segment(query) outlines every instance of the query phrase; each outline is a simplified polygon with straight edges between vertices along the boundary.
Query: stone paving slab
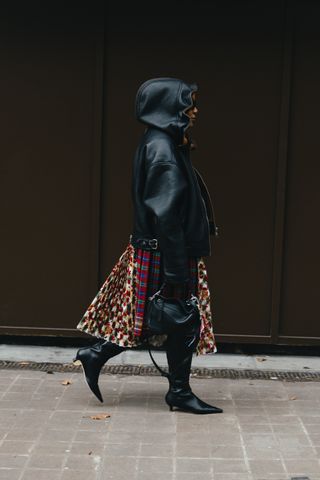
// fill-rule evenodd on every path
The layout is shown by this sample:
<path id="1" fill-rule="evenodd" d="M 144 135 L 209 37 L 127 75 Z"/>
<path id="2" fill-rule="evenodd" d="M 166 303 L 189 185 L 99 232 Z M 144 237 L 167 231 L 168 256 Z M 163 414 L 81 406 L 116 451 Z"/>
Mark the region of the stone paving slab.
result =
<path id="1" fill-rule="evenodd" d="M 224 409 L 223 414 L 207 415 L 195 415 L 177 411 L 170 412 L 164 400 L 168 381 L 160 376 L 149 376 L 100 375 L 100 385 L 104 400 L 103 405 L 89 392 L 82 373 L 49 373 L 38 371 L 0 370 L 0 480 L 128 480 L 284 480 L 305 476 L 312 480 L 320 480 L 320 382 L 292 382 L 264 380 L 228 379 L 192 379 L 191 384 L 195 393 L 205 400 Z M 110 417 L 97 420 L 90 417 L 107 413 Z"/>

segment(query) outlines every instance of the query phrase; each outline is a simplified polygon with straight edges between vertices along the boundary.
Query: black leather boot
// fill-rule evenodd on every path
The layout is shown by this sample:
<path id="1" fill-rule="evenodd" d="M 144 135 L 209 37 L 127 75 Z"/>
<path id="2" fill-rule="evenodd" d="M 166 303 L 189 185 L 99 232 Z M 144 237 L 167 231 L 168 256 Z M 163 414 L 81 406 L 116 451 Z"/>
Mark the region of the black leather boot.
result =
<path id="1" fill-rule="evenodd" d="M 169 406 L 171 411 L 176 407 L 180 410 L 198 414 L 204 414 L 223 413 L 222 409 L 208 404 L 197 397 L 192 391 L 189 382 L 190 373 L 193 353 L 199 340 L 199 337 L 195 338 L 194 336 L 186 334 L 169 334 L 166 345 L 166 351 L 170 377 L 169 378 L 169 390 L 164 399 Z"/>
<path id="2" fill-rule="evenodd" d="M 103 403 L 103 399 L 98 384 L 99 375 L 102 367 L 108 360 L 125 350 L 125 347 L 121 347 L 114 343 L 106 341 L 101 341 L 89 347 L 81 347 L 77 352 L 76 356 L 73 360 L 73 364 L 77 365 L 81 364 L 83 369 L 85 380 L 91 390 L 98 399 Z"/>

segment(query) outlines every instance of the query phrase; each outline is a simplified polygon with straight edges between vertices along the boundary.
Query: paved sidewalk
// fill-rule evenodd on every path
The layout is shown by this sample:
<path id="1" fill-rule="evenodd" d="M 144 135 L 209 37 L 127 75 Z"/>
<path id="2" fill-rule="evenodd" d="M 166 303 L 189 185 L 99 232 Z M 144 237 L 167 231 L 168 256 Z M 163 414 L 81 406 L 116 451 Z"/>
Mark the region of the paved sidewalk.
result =
<path id="1" fill-rule="evenodd" d="M 38 371 L 0 369 L 0 476 L 1 480 L 188 480 L 287 480 L 293 477 L 306 476 L 313 480 L 320 480 L 320 382 L 290 382 L 274 380 L 191 379 L 193 390 L 203 399 L 225 409 L 222 414 L 198 416 L 181 412 L 170 412 L 164 401 L 168 381 L 160 376 L 147 376 L 101 375 L 100 384 L 105 403 L 101 404 L 87 388 L 82 373 L 49 373 Z M 102 414 L 101 420 L 90 418 Z M 103 414 L 111 416 L 103 419 Z"/>

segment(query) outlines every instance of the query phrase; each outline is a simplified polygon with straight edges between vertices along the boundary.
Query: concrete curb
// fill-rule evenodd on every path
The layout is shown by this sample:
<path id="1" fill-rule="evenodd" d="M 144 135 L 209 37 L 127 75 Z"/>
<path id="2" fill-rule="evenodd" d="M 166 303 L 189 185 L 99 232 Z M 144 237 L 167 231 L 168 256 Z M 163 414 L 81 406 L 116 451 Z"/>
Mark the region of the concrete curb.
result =
<path id="1" fill-rule="evenodd" d="M 203 377 L 207 376 L 212 377 L 237 378 L 247 375 L 253 378 L 289 377 L 300 379 L 311 379 L 315 381 L 320 375 L 320 356 L 265 355 L 217 354 L 194 356 L 192 367 L 192 373 Z M 0 351 L 0 368 L 20 368 L 24 365 L 30 368 L 40 370 L 54 368 L 57 372 L 61 367 L 70 372 L 71 366 L 76 368 L 72 362 L 78 348 L 54 347 L 48 346 L 10 345 L 2 345 Z M 158 374 L 152 363 L 147 351 L 132 351 L 128 350 L 108 361 L 103 370 L 107 373 L 118 372 L 116 373 L 127 372 L 127 374 Z M 153 351 L 156 362 L 163 367 L 167 366 L 165 352 Z"/>

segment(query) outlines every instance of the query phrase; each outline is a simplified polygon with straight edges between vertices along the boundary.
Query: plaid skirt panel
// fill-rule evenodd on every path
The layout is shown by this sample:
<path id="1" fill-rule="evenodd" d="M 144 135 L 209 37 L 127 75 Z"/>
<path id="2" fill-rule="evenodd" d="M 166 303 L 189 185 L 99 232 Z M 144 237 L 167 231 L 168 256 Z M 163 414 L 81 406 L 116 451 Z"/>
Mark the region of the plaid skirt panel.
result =
<path id="1" fill-rule="evenodd" d="M 142 335 L 143 333 L 147 334 L 147 330 L 145 328 L 144 315 L 147 299 L 151 295 L 159 290 L 163 282 L 163 264 L 161 260 L 161 252 L 144 250 L 138 247 L 135 251 L 136 276 L 135 289 L 135 321 L 134 334 L 138 336 Z M 188 286 L 188 292 L 197 295 L 197 285 L 198 281 L 197 274 L 197 258 L 189 257 L 189 274 L 190 280 Z"/>
<path id="2" fill-rule="evenodd" d="M 125 347 L 135 347 L 141 345 L 145 340 L 147 333 L 144 320 L 144 315 L 147 297 L 158 291 L 163 282 L 163 271 L 161 257 L 161 252 L 136 248 L 129 242 L 129 243 L 82 317 L 76 328 L 86 333 L 115 343 Z M 209 288 L 206 267 L 202 257 L 189 257 L 189 291 L 198 297 L 201 322 L 200 340 L 197 349 L 196 354 L 216 353 L 217 349 L 213 330 Z M 162 346 L 168 335 L 152 335 L 149 339 L 150 344 L 154 346 Z"/>

